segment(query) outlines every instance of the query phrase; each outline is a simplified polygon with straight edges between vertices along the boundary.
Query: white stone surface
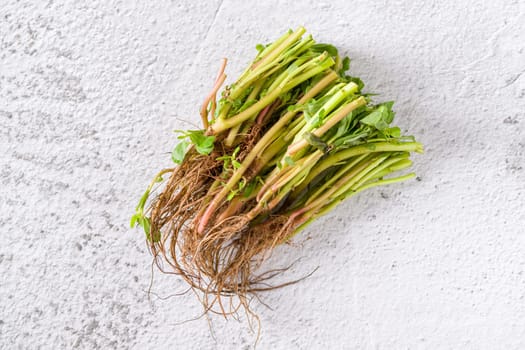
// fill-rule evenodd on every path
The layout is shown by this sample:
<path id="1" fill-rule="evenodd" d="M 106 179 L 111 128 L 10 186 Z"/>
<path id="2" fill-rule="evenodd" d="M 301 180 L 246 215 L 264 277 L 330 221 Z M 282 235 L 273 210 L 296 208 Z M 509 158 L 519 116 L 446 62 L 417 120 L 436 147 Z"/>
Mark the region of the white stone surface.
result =
<path id="1" fill-rule="evenodd" d="M 200 306 L 193 295 L 165 298 L 185 288 L 178 278 L 156 274 L 150 301 L 147 295 L 151 260 L 141 232 L 128 229 L 128 220 L 138 197 L 157 169 L 170 164 L 168 153 L 176 141 L 170 130 L 198 122 L 197 109 L 212 82 L 221 57 L 231 57 L 228 74 L 234 78 L 254 54 L 255 43 L 273 40 L 285 29 L 302 24 L 320 41 L 332 42 L 353 58 L 352 71 L 366 82 L 370 91 L 379 92 L 378 100 L 396 100 L 397 123 L 426 144 L 426 154 L 414 158 L 420 180 L 373 190 L 348 201 L 299 237 L 295 246 L 280 247 L 268 263 L 273 267 L 283 267 L 301 258 L 282 279 L 299 277 L 319 267 L 315 274 L 301 283 L 262 295 L 263 299 L 273 310 L 254 304 L 263 324 L 259 349 L 524 349 L 525 345 L 525 5 L 523 1 L 275 1 L 137 1 L 1 1 L 0 10 L 0 349 L 246 349 L 252 347 L 254 335 L 243 322 L 212 317 L 214 340 L 206 319 L 177 324 L 200 314 Z"/>

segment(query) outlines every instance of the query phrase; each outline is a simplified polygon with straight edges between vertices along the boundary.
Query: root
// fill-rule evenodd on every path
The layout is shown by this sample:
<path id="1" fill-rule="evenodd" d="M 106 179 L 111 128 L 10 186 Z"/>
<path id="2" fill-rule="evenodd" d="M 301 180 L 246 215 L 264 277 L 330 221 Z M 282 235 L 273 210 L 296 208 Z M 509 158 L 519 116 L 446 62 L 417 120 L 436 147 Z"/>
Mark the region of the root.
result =
<path id="1" fill-rule="evenodd" d="M 275 246 L 283 242 L 294 231 L 287 216 L 279 215 L 269 216 L 261 223 L 250 225 L 251 220 L 247 215 L 229 216 L 219 221 L 222 212 L 228 209 L 228 203 L 224 204 L 212 218 L 210 227 L 200 234 L 196 228 L 200 213 L 215 193 L 207 191 L 222 169 L 222 164 L 216 160 L 217 155 L 204 156 L 192 154 L 177 170 L 173 172 L 165 187 L 151 207 L 151 232 L 160 231 L 163 238 L 158 242 L 150 242 L 150 246 L 155 262 L 161 271 L 181 276 L 195 291 L 199 291 L 202 296 L 200 300 L 206 312 L 215 312 L 225 316 L 235 316 L 241 308 L 254 317 L 248 302 L 255 297 L 255 293 L 280 287 L 270 285 L 266 282 L 282 271 L 269 271 L 262 273 L 256 273 Z"/>

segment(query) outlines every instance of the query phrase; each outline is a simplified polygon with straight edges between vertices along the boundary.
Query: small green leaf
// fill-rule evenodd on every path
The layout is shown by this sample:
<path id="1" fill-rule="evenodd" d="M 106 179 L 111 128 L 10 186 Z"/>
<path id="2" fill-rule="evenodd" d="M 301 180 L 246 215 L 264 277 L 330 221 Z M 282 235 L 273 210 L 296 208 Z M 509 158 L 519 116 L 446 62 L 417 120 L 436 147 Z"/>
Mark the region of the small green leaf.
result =
<path id="1" fill-rule="evenodd" d="M 246 179 L 243 177 L 242 177 L 238 184 L 238 188 L 239 190 L 243 190 L 243 189 L 246 185 Z"/>
<path id="2" fill-rule="evenodd" d="M 206 136 L 204 130 L 189 130 L 185 131 L 181 130 L 174 130 L 174 131 L 182 134 L 177 139 L 189 139 L 189 141 L 186 140 L 179 143 L 173 151 L 172 154 L 172 158 L 175 163 L 180 164 L 184 158 L 185 153 L 190 142 L 195 146 L 195 148 L 199 154 L 207 155 L 210 154 L 214 146 L 215 136 Z"/>
<path id="3" fill-rule="evenodd" d="M 329 150 L 329 146 L 320 138 L 312 133 L 308 132 L 304 134 L 304 139 L 312 146 L 320 150 L 324 153 L 327 153 Z"/>
<path id="4" fill-rule="evenodd" d="M 131 218 L 130 225 L 131 228 L 134 228 L 135 227 L 137 222 L 139 218 L 138 214 L 134 214 Z"/>
<path id="5" fill-rule="evenodd" d="M 329 55 L 334 57 L 338 55 L 338 51 L 336 47 L 332 45 L 319 43 L 320 44 L 316 44 L 311 47 L 311 50 L 315 52 L 319 52 L 321 53 L 326 51 Z"/>
<path id="6" fill-rule="evenodd" d="M 382 133 L 387 137 L 395 138 L 399 138 L 401 135 L 401 131 L 399 127 L 390 127 L 392 128 L 388 128 L 384 129 Z"/>
<path id="7" fill-rule="evenodd" d="M 210 154 L 213 150 L 214 146 L 214 138 L 212 135 L 212 139 L 208 138 L 202 143 L 201 144 L 197 144 L 195 145 L 196 149 L 199 154 L 206 155 Z"/>
<path id="8" fill-rule="evenodd" d="M 295 163 L 291 157 L 290 156 L 286 156 L 284 159 L 285 163 L 290 166 L 296 165 L 295 164 Z"/>
<path id="9" fill-rule="evenodd" d="M 352 119 L 353 121 L 354 112 L 351 112 L 345 117 L 336 125 L 337 129 L 333 137 L 335 139 L 336 139 L 350 132 Z"/>
<path id="10" fill-rule="evenodd" d="M 257 185 L 257 180 L 256 180 L 249 182 L 245 187 L 243 194 L 244 197 L 246 198 L 250 196 L 253 192 Z"/>
<path id="11" fill-rule="evenodd" d="M 231 201 L 235 196 L 237 194 L 237 190 L 233 191 L 232 191 L 228 194 L 227 199 L 227 201 Z"/>
<path id="12" fill-rule="evenodd" d="M 147 239 L 149 242 L 153 236 L 153 242 L 159 242 L 161 237 L 161 235 L 160 231 L 156 231 L 152 236 L 151 233 L 151 222 L 149 218 L 147 217 L 141 217 L 140 220 L 140 224 L 143 228 Z"/>
<path id="13" fill-rule="evenodd" d="M 303 107 L 304 109 L 303 115 L 308 124 L 315 128 L 321 125 L 325 116 L 326 116 L 326 111 L 322 108 L 325 104 L 333 95 L 326 95 L 321 98 L 317 100 L 313 99 L 313 98 Z"/>
<path id="14" fill-rule="evenodd" d="M 366 126 L 366 128 L 361 130 L 357 130 L 353 133 L 343 136 L 337 139 L 332 145 L 336 148 L 345 148 L 353 146 L 361 143 L 369 136 L 370 132 L 370 128 Z"/>
<path id="15" fill-rule="evenodd" d="M 390 108 L 391 108 L 392 103 L 386 103 L 380 105 L 373 111 L 362 119 L 361 118 L 361 123 L 367 125 L 371 126 L 375 128 L 380 131 L 387 129 L 392 121 L 394 115 Z"/>
<path id="16" fill-rule="evenodd" d="M 181 164 L 184 159 L 189 143 L 188 141 L 181 141 L 176 145 L 171 154 L 171 155 L 173 162 L 177 164 Z"/>
<path id="17" fill-rule="evenodd" d="M 142 217 L 142 225 L 146 234 L 149 234 L 151 225 L 150 220 L 150 219 L 146 217 Z"/>
<path id="18" fill-rule="evenodd" d="M 210 154 L 213 149 L 214 142 L 215 140 L 215 136 L 206 136 L 203 130 L 189 130 L 191 131 L 186 131 L 186 133 L 190 139 L 193 144 L 194 144 L 196 149 L 199 154 L 207 155 Z"/>
<path id="19" fill-rule="evenodd" d="M 237 146 L 234 151 L 232 155 L 232 158 L 236 158 L 238 153 L 239 153 L 240 149 L 240 146 Z"/>
<path id="20" fill-rule="evenodd" d="M 256 47 L 257 51 L 262 52 L 260 51 L 264 50 L 265 46 L 261 44 L 257 44 Z"/>
<path id="21" fill-rule="evenodd" d="M 350 59 L 349 57 L 345 57 L 342 61 L 342 72 L 346 72 L 350 67 Z"/>
<path id="22" fill-rule="evenodd" d="M 361 91 L 364 87 L 365 85 L 363 81 L 359 78 L 358 77 L 346 76 L 346 78 L 348 81 L 349 82 L 353 82 L 358 85 L 358 91 Z M 368 94 L 371 95 L 375 95 L 373 94 Z"/>
<path id="23" fill-rule="evenodd" d="M 150 192 L 150 190 L 149 189 L 145 191 L 143 195 L 142 195 L 136 208 L 137 211 L 142 211 L 149 196 Z"/>
<path id="24" fill-rule="evenodd" d="M 153 235 L 151 235 L 151 222 L 149 218 L 145 217 L 143 217 L 142 225 L 144 229 L 145 234 L 148 241 L 151 241 L 151 239 L 153 236 L 153 242 L 159 242 L 161 237 L 160 231 L 157 230 Z"/>

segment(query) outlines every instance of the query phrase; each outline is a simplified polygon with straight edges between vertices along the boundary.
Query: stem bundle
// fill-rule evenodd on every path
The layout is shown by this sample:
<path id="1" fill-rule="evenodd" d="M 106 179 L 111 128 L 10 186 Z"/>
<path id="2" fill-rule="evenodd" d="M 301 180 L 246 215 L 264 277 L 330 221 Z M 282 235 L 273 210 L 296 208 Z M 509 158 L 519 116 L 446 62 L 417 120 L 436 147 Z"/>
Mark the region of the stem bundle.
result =
<path id="1" fill-rule="evenodd" d="M 203 303 L 208 311 L 218 310 L 223 315 L 235 313 L 240 305 L 248 309 L 247 295 L 274 288 L 266 283 L 275 273 L 257 273 L 257 269 L 273 247 L 286 242 L 318 217 L 327 213 L 344 200 L 368 188 L 402 181 L 414 177 L 413 173 L 386 177 L 410 166 L 409 152 L 422 152 L 422 145 L 409 136 L 401 136 L 399 128 L 390 126 L 393 119 L 392 103 L 373 104 L 367 94 L 362 93 L 363 84 L 359 79 L 346 75 L 348 59 L 342 60 L 334 46 L 316 43 L 311 36 L 303 37 L 305 28 L 290 31 L 271 44 L 259 47 L 258 55 L 236 82 L 226 87 L 217 102 L 216 95 L 225 78 L 224 61 L 213 88 L 201 109 L 204 131 L 188 131 L 187 151 L 177 160 L 180 164 L 171 170 L 171 176 L 146 211 L 144 206 L 152 188 L 143 196 L 132 221 L 144 226 L 156 263 L 164 270 L 167 263 L 170 270 L 183 277 L 194 289 L 204 292 Z M 226 296 L 230 304 L 222 302 Z M 153 183 L 163 181 L 157 177 Z"/>

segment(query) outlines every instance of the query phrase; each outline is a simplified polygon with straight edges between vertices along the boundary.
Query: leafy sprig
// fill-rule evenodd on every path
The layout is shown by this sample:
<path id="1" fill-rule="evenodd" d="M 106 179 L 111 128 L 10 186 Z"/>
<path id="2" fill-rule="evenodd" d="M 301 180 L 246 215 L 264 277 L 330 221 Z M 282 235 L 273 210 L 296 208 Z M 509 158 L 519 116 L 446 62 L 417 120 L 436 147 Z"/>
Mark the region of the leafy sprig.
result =
<path id="1" fill-rule="evenodd" d="M 174 130 L 182 135 L 176 137 L 181 140 L 174 148 L 171 155 L 173 162 L 177 164 L 181 164 L 184 159 L 190 145 L 194 145 L 195 148 L 198 153 L 204 155 L 208 155 L 213 151 L 215 139 L 215 136 L 211 135 L 206 135 L 204 130 Z"/>
<path id="2" fill-rule="evenodd" d="M 145 207 L 154 185 L 163 181 L 162 175 L 168 172 L 172 172 L 172 169 L 165 169 L 157 174 L 151 183 L 141 197 L 135 209 L 135 214 L 131 217 L 130 226 L 133 229 L 137 224 L 143 228 L 147 238 L 149 242 L 150 241 L 156 242 L 160 241 L 161 236 L 160 231 L 155 232 L 151 236 L 151 221 L 149 217 L 145 213 Z"/>

